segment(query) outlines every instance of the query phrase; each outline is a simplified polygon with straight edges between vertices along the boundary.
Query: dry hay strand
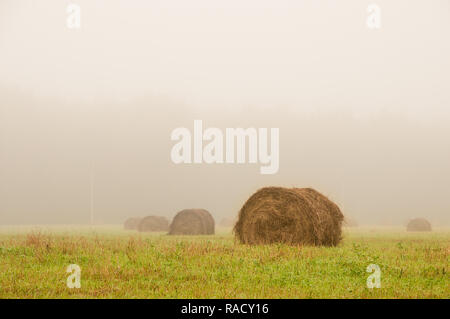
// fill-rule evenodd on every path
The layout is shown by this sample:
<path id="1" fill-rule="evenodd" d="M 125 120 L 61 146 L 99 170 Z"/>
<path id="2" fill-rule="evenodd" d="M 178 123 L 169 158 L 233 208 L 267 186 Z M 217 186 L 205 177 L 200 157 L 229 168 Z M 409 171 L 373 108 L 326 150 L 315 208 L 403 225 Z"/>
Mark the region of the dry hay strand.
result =
<path id="1" fill-rule="evenodd" d="M 128 218 L 124 223 L 124 229 L 129 230 L 137 230 L 139 224 L 141 220 L 141 218 Z"/>
<path id="2" fill-rule="evenodd" d="M 168 220 L 164 217 L 160 216 L 148 216 L 143 218 L 142 218 L 137 228 L 139 232 L 164 232 L 168 230 L 169 228 L 169 224 Z"/>
<path id="3" fill-rule="evenodd" d="M 207 210 L 201 209 L 186 209 L 177 213 L 172 222 L 169 231 L 169 235 L 210 235 L 215 233 L 215 222 L 211 214 Z"/>
<path id="4" fill-rule="evenodd" d="M 260 244 L 283 243 L 294 245 L 314 245 L 335 246 L 341 241 L 341 228 L 344 217 L 338 206 L 323 195 L 311 188 L 296 188 L 266 187 L 259 190 L 251 196 L 240 210 L 238 220 L 234 228 L 235 235 L 242 244 Z"/>
<path id="5" fill-rule="evenodd" d="M 410 220 L 407 225 L 407 231 L 411 232 L 418 231 L 432 231 L 431 223 L 425 219 L 423 218 L 417 218 Z"/>

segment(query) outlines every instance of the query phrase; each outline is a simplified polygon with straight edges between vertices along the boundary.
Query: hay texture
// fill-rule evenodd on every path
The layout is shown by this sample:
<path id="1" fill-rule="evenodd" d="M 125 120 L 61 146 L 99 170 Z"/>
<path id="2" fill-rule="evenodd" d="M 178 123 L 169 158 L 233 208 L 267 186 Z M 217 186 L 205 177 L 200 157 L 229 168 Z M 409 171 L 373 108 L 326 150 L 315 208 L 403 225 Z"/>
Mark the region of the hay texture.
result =
<path id="1" fill-rule="evenodd" d="M 311 188 L 295 188 L 267 187 L 259 190 L 251 196 L 240 210 L 238 220 L 234 228 L 235 235 L 242 244 L 260 244 L 283 243 L 295 245 L 314 245 L 335 246 L 341 241 L 341 228 L 344 217 L 338 206 L 323 195 Z"/>
<path id="2" fill-rule="evenodd" d="M 147 216 L 142 219 L 139 224 L 137 230 L 140 232 L 164 232 L 168 231 L 169 227 L 169 223 L 167 219 L 165 217 L 159 216 Z"/>
<path id="3" fill-rule="evenodd" d="M 423 218 L 417 218 L 410 220 L 407 225 L 407 231 L 411 232 L 418 231 L 432 231 L 431 223 L 425 219 Z"/>
<path id="4" fill-rule="evenodd" d="M 215 222 L 211 214 L 207 210 L 201 209 L 186 209 L 179 212 L 174 218 L 170 226 L 169 235 L 210 235 L 215 233 Z"/>
<path id="5" fill-rule="evenodd" d="M 129 230 L 137 230 L 139 224 L 141 220 L 141 218 L 128 218 L 124 223 L 124 229 Z"/>

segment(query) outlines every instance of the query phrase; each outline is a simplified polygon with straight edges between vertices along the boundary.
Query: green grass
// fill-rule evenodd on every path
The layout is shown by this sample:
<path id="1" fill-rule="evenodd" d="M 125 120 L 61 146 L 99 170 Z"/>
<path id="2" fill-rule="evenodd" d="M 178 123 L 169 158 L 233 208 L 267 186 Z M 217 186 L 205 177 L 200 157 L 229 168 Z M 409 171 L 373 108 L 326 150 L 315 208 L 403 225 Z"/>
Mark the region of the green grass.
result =
<path id="1" fill-rule="evenodd" d="M 142 234 L 122 230 L 118 227 L 68 228 L 0 228 L 0 298 L 446 298 L 450 298 L 449 277 L 450 230 L 442 229 L 429 233 L 407 233 L 400 229 L 367 229 L 345 230 L 343 242 L 337 247 L 295 247 L 283 245 L 247 246 L 236 243 L 229 230 L 220 228 L 216 236 L 173 237 L 162 234 Z M 69 274 L 65 271 L 69 264 L 78 264 L 82 269 L 80 289 L 70 289 L 65 285 Z M 367 289 L 366 284 L 367 276 L 366 267 L 373 263 L 381 268 L 381 288 Z"/>

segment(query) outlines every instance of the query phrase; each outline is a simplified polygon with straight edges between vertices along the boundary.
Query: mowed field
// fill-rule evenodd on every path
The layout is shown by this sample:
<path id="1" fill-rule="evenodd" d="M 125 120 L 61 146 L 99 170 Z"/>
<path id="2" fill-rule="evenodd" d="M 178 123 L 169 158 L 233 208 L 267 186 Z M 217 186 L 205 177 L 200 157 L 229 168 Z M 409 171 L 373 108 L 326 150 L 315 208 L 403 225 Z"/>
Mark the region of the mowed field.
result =
<path id="1" fill-rule="evenodd" d="M 429 233 L 407 233 L 403 228 L 345 228 L 343 242 L 337 247 L 305 247 L 280 245 L 248 246 L 237 243 L 230 229 L 219 228 L 215 236 L 168 236 L 164 234 L 140 233 L 122 230 L 120 226 L 98 226 L 94 227 L 0 227 L 0 298 L 450 298 L 449 274 L 450 228 L 441 228 Z M 78 264 L 81 268 L 81 288 L 68 289 L 66 268 L 71 264 Z M 369 264 L 377 264 L 381 270 L 381 288 L 368 289 L 366 283 L 369 273 L 365 270 Z"/>

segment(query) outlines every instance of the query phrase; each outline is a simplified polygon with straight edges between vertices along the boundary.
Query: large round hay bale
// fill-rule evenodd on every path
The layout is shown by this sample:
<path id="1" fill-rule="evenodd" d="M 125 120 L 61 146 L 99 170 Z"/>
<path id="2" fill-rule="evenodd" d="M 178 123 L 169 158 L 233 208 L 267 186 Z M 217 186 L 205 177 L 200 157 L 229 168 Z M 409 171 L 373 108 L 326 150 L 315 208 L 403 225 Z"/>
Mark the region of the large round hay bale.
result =
<path id="1" fill-rule="evenodd" d="M 141 218 L 128 218 L 124 223 L 124 229 L 129 230 L 137 230 L 139 224 L 141 220 Z"/>
<path id="2" fill-rule="evenodd" d="M 169 235 L 209 235 L 215 233 L 215 224 L 214 220 L 212 216 L 207 210 L 201 209 L 186 209 L 179 212 L 174 218 L 170 226 Z"/>
<path id="3" fill-rule="evenodd" d="M 323 195 L 311 188 L 295 188 L 267 187 L 259 190 L 251 196 L 240 210 L 238 220 L 234 228 L 234 232 L 241 243 L 248 244 L 261 244 L 280 243 L 308 245 L 316 245 L 335 246 L 340 242 L 342 221 L 344 217 L 338 206 Z"/>
<path id="4" fill-rule="evenodd" d="M 164 217 L 160 216 L 147 216 L 142 219 L 139 224 L 137 228 L 138 232 L 158 232 L 167 231 L 169 228 L 169 224 L 168 220 Z"/>
<path id="5" fill-rule="evenodd" d="M 432 231 L 431 223 L 425 219 L 423 218 L 417 218 L 410 220 L 407 225 L 407 231 L 413 232 L 414 231 Z"/>

